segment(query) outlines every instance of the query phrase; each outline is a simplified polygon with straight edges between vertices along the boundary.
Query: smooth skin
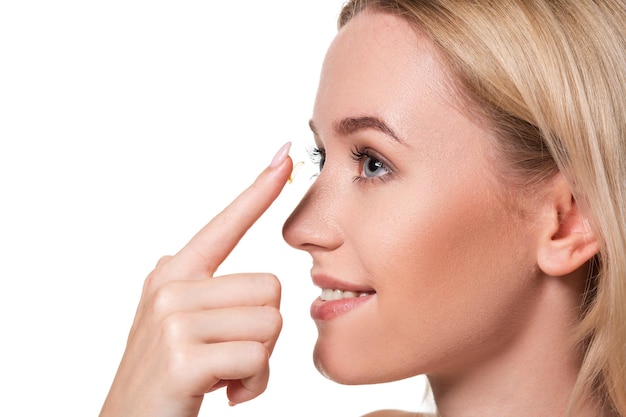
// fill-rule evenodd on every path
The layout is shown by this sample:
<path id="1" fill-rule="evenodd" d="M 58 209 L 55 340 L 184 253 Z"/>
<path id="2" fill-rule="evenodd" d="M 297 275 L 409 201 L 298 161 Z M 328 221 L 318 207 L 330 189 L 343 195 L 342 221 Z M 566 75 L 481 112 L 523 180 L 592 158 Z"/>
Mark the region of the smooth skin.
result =
<path id="1" fill-rule="evenodd" d="M 278 152 L 271 165 L 262 172 L 255 182 L 200 231 L 174 256 L 162 258 L 146 280 L 134 322 L 129 335 L 126 350 L 108 396 L 99 417 L 118 416 L 184 417 L 197 415 L 205 393 L 226 386 L 229 401 L 234 404 L 250 400 L 263 392 L 267 385 L 269 370 L 268 361 L 282 327 L 282 319 L 279 310 L 281 286 L 273 274 L 259 273 L 213 276 L 217 269 L 247 231 L 279 195 L 292 170 L 292 161 L 287 155 L 290 148 L 288 143 Z"/>
<path id="2" fill-rule="evenodd" d="M 507 162 L 494 146 L 498 138 L 458 97 L 431 41 L 400 17 L 369 10 L 360 13 L 341 29 L 330 47 L 324 63 L 311 124 L 323 163 L 318 177 L 283 228 L 287 243 L 311 254 L 313 282 L 327 290 L 348 290 L 368 294 L 357 301 L 314 301 L 312 312 L 319 332 L 314 355 L 317 368 L 330 379 L 346 384 L 368 384 L 392 381 L 423 374 L 428 376 L 440 414 L 445 417 L 504 416 L 564 416 L 581 362 L 581 354 L 571 339 L 571 332 L 579 317 L 588 261 L 599 247 L 563 176 L 558 174 L 531 190 L 507 182 Z M 574 416 L 601 415 L 592 404 L 583 404 L 586 409 L 575 409 Z M 392 416 L 391 411 L 373 415 Z"/>

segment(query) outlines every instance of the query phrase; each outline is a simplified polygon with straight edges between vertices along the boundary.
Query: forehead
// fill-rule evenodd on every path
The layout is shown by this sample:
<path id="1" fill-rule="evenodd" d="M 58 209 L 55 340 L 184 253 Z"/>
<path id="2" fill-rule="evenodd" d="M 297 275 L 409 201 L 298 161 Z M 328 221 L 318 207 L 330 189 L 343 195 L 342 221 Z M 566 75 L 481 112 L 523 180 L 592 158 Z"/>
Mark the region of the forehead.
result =
<path id="1" fill-rule="evenodd" d="M 323 65 L 314 113 L 316 124 L 351 116 L 367 114 L 379 116 L 401 129 L 417 123 L 425 127 L 428 120 L 432 120 L 443 107 L 450 107 L 450 95 L 446 86 L 446 75 L 438 61 L 434 47 L 428 38 L 421 34 L 410 23 L 399 17 L 390 14 L 367 10 L 360 13 L 341 29 L 330 46 Z M 400 132 L 403 136 L 409 132 Z"/>

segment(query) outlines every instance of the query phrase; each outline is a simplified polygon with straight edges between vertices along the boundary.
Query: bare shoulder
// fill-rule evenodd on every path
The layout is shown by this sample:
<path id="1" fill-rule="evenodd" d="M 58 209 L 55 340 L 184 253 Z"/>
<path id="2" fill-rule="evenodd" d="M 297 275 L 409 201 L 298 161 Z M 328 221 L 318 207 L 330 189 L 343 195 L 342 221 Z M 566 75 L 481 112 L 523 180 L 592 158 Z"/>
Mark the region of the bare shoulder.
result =
<path id="1" fill-rule="evenodd" d="M 372 412 L 362 416 L 363 417 L 436 417 L 435 414 L 429 414 L 410 412 L 388 409 L 390 410 L 380 410 Z"/>

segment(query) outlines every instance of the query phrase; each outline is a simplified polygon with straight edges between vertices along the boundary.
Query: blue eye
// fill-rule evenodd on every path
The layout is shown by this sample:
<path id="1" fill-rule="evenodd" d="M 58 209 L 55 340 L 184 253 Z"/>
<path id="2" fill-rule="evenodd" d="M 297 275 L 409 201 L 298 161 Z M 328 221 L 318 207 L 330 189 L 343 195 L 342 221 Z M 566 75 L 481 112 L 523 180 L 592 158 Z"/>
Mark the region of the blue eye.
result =
<path id="1" fill-rule="evenodd" d="M 372 151 L 368 149 L 362 150 L 356 147 L 352 151 L 352 159 L 359 164 L 359 175 L 354 178 L 355 181 L 362 180 L 378 179 L 382 180 L 386 179 L 386 176 L 392 172 L 380 158 L 375 156 Z"/>
<path id="2" fill-rule="evenodd" d="M 381 176 L 389 172 L 383 163 L 375 158 L 370 156 L 364 156 L 362 163 L 362 167 L 363 175 L 368 178 Z"/>

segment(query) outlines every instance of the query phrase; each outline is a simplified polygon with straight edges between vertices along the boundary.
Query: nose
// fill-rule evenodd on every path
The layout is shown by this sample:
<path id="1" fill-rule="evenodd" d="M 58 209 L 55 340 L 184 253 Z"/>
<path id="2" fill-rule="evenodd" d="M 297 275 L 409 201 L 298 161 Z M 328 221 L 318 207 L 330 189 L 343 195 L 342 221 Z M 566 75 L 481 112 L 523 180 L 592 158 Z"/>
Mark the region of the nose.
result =
<path id="1" fill-rule="evenodd" d="M 321 174 L 316 180 L 295 209 L 288 218 L 283 227 L 283 236 L 286 242 L 294 248 L 311 252 L 315 250 L 331 251 L 341 246 L 344 240 L 344 236 L 340 225 L 341 209 L 339 197 L 335 186 Z"/>

